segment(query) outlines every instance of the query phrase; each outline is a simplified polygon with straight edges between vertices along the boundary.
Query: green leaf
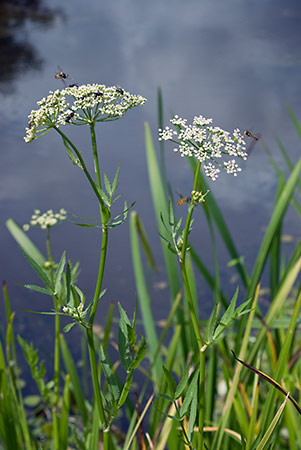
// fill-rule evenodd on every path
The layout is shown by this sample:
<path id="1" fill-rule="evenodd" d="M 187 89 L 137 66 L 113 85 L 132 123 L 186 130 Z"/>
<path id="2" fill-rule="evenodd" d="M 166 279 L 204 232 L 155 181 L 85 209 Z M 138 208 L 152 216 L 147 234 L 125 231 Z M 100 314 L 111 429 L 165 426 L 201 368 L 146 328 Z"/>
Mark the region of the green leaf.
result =
<path id="1" fill-rule="evenodd" d="M 184 373 L 182 378 L 176 390 L 175 395 L 175 399 L 178 399 L 182 394 L 187 385 L 189 377 L 190 370 L 190 366 L 187 366 Z"/>
<path id="2" fill-rule="evenodd" d="M 144 336 L 141 337 L 141 341 L 140 343 L 136 354 L 134 360 L 131 365 L 131 370 L 132 370 L 136 369 L 143 359 L 146 353 L 146 341 L 144 337 Z"/>
<path id="3" fill-rule="evenodd" d="M 120 302 L 118 302 L 118 306 L 119 310 L 120 318 L 124 320 L 125 322 L 126 323 L 131 326 L 131 323 L 128 317 L 126 312 L 122 306 Z"/>
<path id="4" fill-rule="evenodd" d="M 238 295 L 239 288 L 237 288 L 234 294 L 228 307 L 220 320 L 221 324 L 228 324 L 230 320 L 234 317 L 234 313 L 237 299 Z"/>
<path id="5" fill-rule="evenodd" d="M 119 397 L 120 393 L 116 377 L 112 370 L 109 362 L 106 357 L 102 347 L 102 345 L 100 345 L 99 349 L 99 353 L 100 361 L 102 369 L 107 381 L 109 390 L 110 390 L 112 396 L 116 403 L 118 402 Z"/>
<path id="6" fill-rule="evenodd" d="M 112 185 L 112 194 L 114 194 L 118 186 L 118 179 L 120 167 L 120 162 L 117 168 L 116 172 Z"/>
<path id="7" fill-rule="evenodd" d="M 128 323 L 125 322 L 124 318 L 121 318 L 119 324 L 118 343 L 118 347 L 120 358 L 121 363 L 123 368 L 127 371 L 129 370 L 131 363 L 131 356 L 129 343 L 128 330 Z"/>
<path id="8" fill-rule="evenodd" d="M 132 371 L 128 373 L 121 395 L 118 404 L 118 408 L 119 408 L 123 405 L 127 398 L 130 388 L 132 384 L 133 378 L 133 371 Z"/>
<path id="9" fill-rule="evenodd" d="M 197 409 L 198 401 L 197 393 L 196 391 L 196 395 L 193 396 L 192 399 L 190 410 L 189 418 L 188 433 L 187 431 L 189 443 L 190 442 L 191 444 L 194 428 L 195 423 L 196 421 L 197 413 L 198 407 Z"/>
<path id="10" fill-rule="evenodd" d="M 167 382 L 167 383 L 169 387 L 173 397 L 174 397 L 175 392 L 177 387 L 176 388 L 176 383 L 174 379 L 174 378 L 169 370 L 163 365 L 163 369 Z M 175 398 L 170 398 L 170 401 L 173 401 L 174 399 Z"/>
<path id="11" fill-rule="evenodd" d="M 31 284 L 27 285 L 23 285 L 25 288 L 41 293 L 52 296 L 53 294 L 51 290 L 49 289 L 34 285 L 30 285 Z"/>
<path id="12" fill-rule="evenodd" d="M 53 293 L 53 290 L 51 285 L 51 281 L 46 273 L 34 259 L 21 247 L 20 248 L 25 258 L 29 263 L 40 278 L 45 284 L 47 286 L 50 288 Z"/>
<path id="13" fill-rule="evenodd" d="M 188 412 L 190 406 L 193 399 L 193 397 L 198 397 L 198 381 L 199 371 L 197 370 L 194 375 L 190 384 L 185 394 L 184 399 L 184 400 L 180 409 L 180 417 L 183 418 Z"/>
<path id="14" fill-rule="evenodd" d="M 69 146 L 66 140 L 63 137 L 63 142 L 65 146 L 67 153 L 68 156 L 72 163 L 73 164 L 82 169 L 82 167 L 80 163 L 78 158 L 76 158 Z"/>
<path id="15" fill-rule="evenodd" d="M 66 261 L 65 251 L 64 251 L 61 258 L 54 276 L 54 288 L 56 295 L 59 289 Z"/>
<path id="16" fill-rule="evenodd" d="M 41 396 L 37 395 L 29 395 L 24 398 L 24 404 L 29 407 L 32 408 L 36 407 L 41 401 L 42 401 Z"/>
<path id="17" fill-rule="evenodd" d="M 206 332 L 207 338 L 207 343 L 211 343 L 213 340 L 214 331 L 215 331 L 217 324 L 219 315 L 220 307 L 220 303 L 216 304 L 215 304 L 211 315 L 208 322 L 207 329 L 207 334 Z"/>
<path id="18" fill-rule="evenodd" d="M 23 231 L 15 222 L 13 219 L 9 219 L 6 221 L 6 225 L 9 231 L 14 238 L 22 249 L 26 251 L 27 254 L 31 256 L 31 258 L 35 260 L 37 264 L 42 268 L 46 260 L 46 259 Z"/>
<path id="19" fill-rule="evenodd" d="M 66 333 L 70 331 L 72 327 L 76 324 L 76 322 L 72 322 L 68 324 L 63 328 L 64 333 L 65 332 Z"/>
<path id="20" fill-rule="evenodd" d="M 110 197 L 112 193 L 112 190 L 111 185 L 107 176 L 105 172 L 103 174 L 104 178 L 104 182 L 106 190 L 106 191 L 109 195 Z"/>
<path id="21" fill-rule="evenodd" d="M 137 335 L 135 331 L 132 327 L 132 326 L 127 324 L 128 331 L 129 345 L 132 349 L 133 348 L 135 344 L 137 339 Z"/>
<path id="22" fill-rule="evenodd" d="M 257 447 L 257 450 L 263 450 L 268 449 L 269 444 L 271 440 L 273 434 L 281 418 L 284 411 L 284 409 L 288 399 L 288 396 L 287 396 L 277 412 L 270 425 L 265 434 L 260 442 Z"/>
<path id="23" fill-rule="evenodd" d="M 68 261 L 66 269 L 66 303 L 67 305 L 70 303 L 71 285 L 72 278 L 71 265 L 70 261 Z"/>

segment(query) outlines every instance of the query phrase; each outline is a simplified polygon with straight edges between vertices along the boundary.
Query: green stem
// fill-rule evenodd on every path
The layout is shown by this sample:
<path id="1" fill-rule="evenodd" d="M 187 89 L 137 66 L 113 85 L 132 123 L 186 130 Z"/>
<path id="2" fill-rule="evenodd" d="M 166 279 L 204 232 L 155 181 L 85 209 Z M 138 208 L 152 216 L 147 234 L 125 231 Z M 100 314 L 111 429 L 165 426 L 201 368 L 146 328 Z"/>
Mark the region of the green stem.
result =
<path id="1" fill-rule="evenodd" d="M 53 426 L 54 440 L 55 450 L 59 450 L 60 446 L 59 437 L 59 421 L 57 411 L 59 399 L 59 382 L 60 360 L 60 349 L 59 345 L 60 323 L 60 317 L 57 313 L 55 316 L 55 329 L 54 352 L 54 391 L 53 414 Z M 53 260 L 51 252 L 50 241 L 50 229 L 48 226 L 47 231 L 46 243 L 48 260 L 51 264 L 50 273 L 50 277 L 52 285 L 54 285 L 53 266 Z M 53 295 L 54 307 L 55 312 L 59 312 L 59 307 L 57 298 Z"/>
<path id="2" fill-rule="evenodd" d="M 105 431 L 107 427 L 107 423 L 104 410 L 100 389 L 97 364 L 95 350 L 93 329 L 87 329 L 87 335 L 89 352 L 90 362 L 92 377 L 94 392 L 100 420 Z"/>
<path id="3" fill-rule="evenodd" d="M 194 209 L 194 205 L 193 204 L 189 206 L 188 210 L 188 214 L 186 220 L 185 228 L 184 230 L 183 243 L 181 255 L 181 259 L 185 264 L 185 259 L 187 251 L 187 246 L 190 227 L 193 213 Z M 195 173 L 194 179 L 193 190 L 197 190 L 198 183 L 201 165 L 201 162 L 199 161 L 196 168 Z"/>
<path id="4" fill-rule="evenodd" d="M 190 315 L 200 355 L 199 365 L 200 369 L 199 382 L 199 421 L 198 446 L 198 450 L 204 450 L 204 437 L 203 432 L 205 412 L 205 352 L 201 349 L 204 343 L 200 333 L 198 320 L 195 309 L 192 296 L 186 269 L 185 261 L 187 252 L 188 239 L 191 222 L 194 209 L 195 206 L 193 204 L 189 206 L 184 231 L 182 249 L 180 258 L 180 264 L 181 272 L 190 313 Z M 195 171 L 193 190 L 197 190 L 201 164 L 199 161 Z"/>
<path id="5" fill-rule="evenodd" d="M 92 146 L 95 172 L 96 176 L 96 184 L 90 174 L 79 151 L 66 135 L 58 128 L 54 127 L 56 131 L 60 134 L 63 139 L 72 149 L 76 155 L 85 174 L 98 200 L 100 211 L 102 226 L 102 236 L 101 249 L 98 273 L 95 291 L 89 321 L 90 328 L 87 331 L 87 336 L 89 352 L 89 356 L 91 369 L 94 393 L 100 420 L 103 427 L 104 450 L 109 450 L 109 436 L 108 423 L 106 417 L 100 390 L 98 371 L 94 341 L 93 326 L 98 305 L 102 285 L 108 244 L 107 211 L 100 194 L 101 185 L 101 181 L 99 163 L 94 123 L 90 123 L 90 129 Z"/>

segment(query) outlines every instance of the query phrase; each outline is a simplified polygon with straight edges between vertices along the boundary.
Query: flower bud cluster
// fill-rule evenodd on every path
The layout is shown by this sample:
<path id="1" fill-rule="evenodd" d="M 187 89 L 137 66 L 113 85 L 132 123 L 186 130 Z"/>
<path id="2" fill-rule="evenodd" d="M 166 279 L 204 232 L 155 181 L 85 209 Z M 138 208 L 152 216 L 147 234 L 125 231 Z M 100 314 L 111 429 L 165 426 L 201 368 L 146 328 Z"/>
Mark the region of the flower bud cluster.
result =
<path id="1" fill-rule="evenodd" d="M 202 192 L 193 190 L 191 194 L 191 202 L 194 204 L 202 203 L 205 202 L 205 198 L 209 191 L 208 189 L 207 192 L 203 194 Z"/>
<path id="2" fill-rule="evenodd" d="M 176 115 L 170 121 L 174 128 L 166 126 L 163 130 L 159 128 L 159 141 L 170 141 L 178 145 L 174 149 L 175 152 L 179 152 L 181 156 L 196 157 L 200 162 L 204 162 L 204 168 L 205 174 L 213 180 L 217 179 L 221 167 L 229 174 L 236 176 L 239 171 L 241 171 L 235 159 L 228 161 L 224 161 L 222 164 L 217 160 L 225 156 L 236 157 L 246 160 L 247 158 L 246 145 L 243 136 L 239 129 L 235 129 L 232 134 L 218 127 L 211 126 L 212 119 L 206 119 L 202 115 L 194 117 L 192 125 L 187 125 L 187 120 L 183 119 Z"/>
<path id="3" fill-rule="evenodd" d="M 58 213 L 54 213 L 52 209 L 49 210 L 44 213 L 37 209 L 34 210 L 34 214 L 31 217 L 30 224 L 23 224 L 23 230 L 28 231 L 32 225 L 32 227 L 38 227 L 42 229 L 47 229 L 56 225 L 66 220 L 67 216 L 67 212 L 62 207 Z"/>
<path id="4" fill-rule="evenodd" d="M 71 306 L 64 306 L 62 309 L 63 312 L 74 318 L 78 320 L 85 317 L 86 314 L 82 314 L 86 312 L 84 312 L 84 303 L 80 303 L 77 307 Z"/>
<path id="5" fill-rule="evenodd" d="M 51 128 L 73 123 L 77 125 L 81 125 L 93 123 L 99 121 L 110 121 L 120 119 L 130 108 L 145 104 L 146 99 L 139 95 L 133 95 L 119 87 L 114 86 L 110 87 L 98 84 L 89 84 L 78 86 L 71 86 L 61 90 L 50 91 L 48 96 L 37 102 L 39 109 L 30 111 L 29 122 L 26 132 L 25 141 L 30 142 L 51 129 Z"/>

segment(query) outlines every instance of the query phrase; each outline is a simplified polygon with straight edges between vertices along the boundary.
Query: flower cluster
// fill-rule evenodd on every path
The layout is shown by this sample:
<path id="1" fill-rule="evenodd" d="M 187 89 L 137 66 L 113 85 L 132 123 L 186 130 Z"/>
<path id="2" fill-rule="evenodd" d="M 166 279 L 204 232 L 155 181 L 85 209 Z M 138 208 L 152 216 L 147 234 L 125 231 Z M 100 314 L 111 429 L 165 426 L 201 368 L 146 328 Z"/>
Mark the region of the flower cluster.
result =
<path id="1" fill-rule="evenodd" d="M 103 121 L 110 121 L 119 119 L 131 108 L 145 103 L 146 99 L 139 95 L 133 95 L 121 88 L 116 86 L 108 87 L 98 84 L 89 84 L 80 86 L 74 85 L 61 90 L 50 91 L 48 96 L 37 102 L 39 109 L 30 111 L 29 122 L 26 131 L 25 141 L 30 142 L 38 137 L 39 134 L 44 134 L 52 128 L 72 123 L 80 125 Z"/>
<path id="2" fill-rule="evenodd" d="M 83 318 L 86 316 L 86 312 L 84 310 L 84 303 L 80 303 L 77 307 L 71 306 L 64 306 L 62 307 L 62 311 L 66 314 L 78 320 Z"/>
<path id="3" fill-rule="evenodd" d="M 49 210 L 42 214 L 40 210 L 37 210 L 39 209 L 34 210 L 34 214 L 31 217 L 30 223 L 28 224 L 24 224 L 23 226 L 23 230 L 27 232 L 30 228 L 30 226 L 34 227 L 34 226 L 38 227 L 42 229 L 47 229 L 56 225 L 66 220 L 67 214 L 66 210 L 62 208 L 58 213 L 54 213 L 53 210 Z"/>
<path id="4" fill-rule="evenodd" d="M 193 190 L 191 194 L 191 202 L 194 204 L 203 203 L 205 202 L 205 198 L 206 196 L 209 192 L 209 190 L 207 190 L 207 192 L 203 194 L 202 192 Z"/>
<path id="5" fill-rule="evenodd" d="M 177 147 L 173 151 L 180 152 L 181 156 L 196 157 L 200 162 L 204 162 L 204 168 L 205 174 L 213 180 L 216 180 L 221 168 L 225 169 L 227 173 L 236 176 L 240 169 L 234 158 L 221 164 L 217 160 L 225 155 L 232 157 L 237 157 L 247 160 L 246 145 L 243 136 L 239 129 L 235 129 L 233 134 L 218 127 L 212 127 L 212 119 L 206 119 L 202 115 L 194 117 L 192 125 L 187 125 L 187 120 L 183 119 L 176 115 L 170 121 L 174 128 L 166 127 L 163 129 L 159 129 L 159 141 L 170 141 L 176 143 Z"/>

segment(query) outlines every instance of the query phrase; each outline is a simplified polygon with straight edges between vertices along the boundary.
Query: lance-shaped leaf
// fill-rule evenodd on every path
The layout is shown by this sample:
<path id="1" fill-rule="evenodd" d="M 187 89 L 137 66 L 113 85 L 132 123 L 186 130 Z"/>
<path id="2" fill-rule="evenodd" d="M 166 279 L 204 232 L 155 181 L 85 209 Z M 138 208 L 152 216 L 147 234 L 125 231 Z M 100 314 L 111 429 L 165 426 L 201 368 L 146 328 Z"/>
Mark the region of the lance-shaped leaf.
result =
<path id="1" fill-rule="evenodd" d="M 54 287 L 55 293 L 57 293 L 59 289 L 66 261 L 65 250 L 62 255 L 61 259 L 56 270 L 54 277 Z"/>
<path id="2" fill-rule="evenodd" d="M 109 362 L 106 357 L 102 347 L 102 345 L 100 345 L 99 349 L 99 353 L 100 361 L 102 369 L 107 381 L 108 385 L 108 387 L 115 402 L 116 404 L 118 401 L 120 393 L 117 380 L 112 370 Z"/>
<path id="3" fill-rule="evenodd" d="M 52 284 L 50 279 L 46 273 L 36 261 L 21 247 L 20 248 L 24 256 L 29 263 L 42 281 L 44 282 L 46 286 L 48 286 L 51 290 L 53 292 Z"/>

